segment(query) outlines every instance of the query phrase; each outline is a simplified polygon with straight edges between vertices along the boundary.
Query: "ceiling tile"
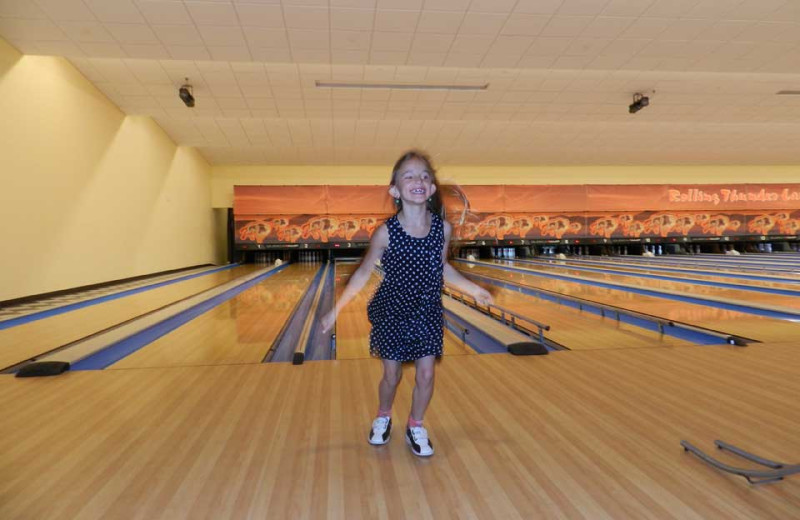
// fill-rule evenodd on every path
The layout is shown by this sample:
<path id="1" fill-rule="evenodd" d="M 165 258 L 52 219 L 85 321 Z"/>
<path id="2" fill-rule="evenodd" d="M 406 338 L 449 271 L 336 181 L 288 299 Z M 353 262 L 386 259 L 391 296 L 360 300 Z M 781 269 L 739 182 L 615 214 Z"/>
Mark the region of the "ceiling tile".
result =
<path id="1" fill-rule="evenodd" d="M 0 0 L 0 35 L 25 53 L 67 55 L 83 74 L 126 113 L 153 116 L 180 145 L 202 145 L 201 153 L 218 161 L 294 161 L 315 164 L 392 160 L 397 148 L 427 143 L 444 160 L 500 163 L 555 160 L 579 164 L 615 157 L 622 164 L 673 157 L 733 162 L 783 158 L 796 149 L 792 131 L 775 129 L 797 124 L 800 101 L 775 99 L 774 91 L 800 85 L 800 4 L 779 0 L 519 0 L 425 1 L 421 0 L 185 0 L 85 0 L 74 12 L 63 8 L 72 2 L 43 1 L 64 25 L 64 33 L 38 3 Z M 485 92 L 338 91 L 315 88 L 315 79 L 330 79 L 412 82 L 489 82 L 492 88 Z M 626 109 L 632 91 L 657 89 L 651 108 L 636 117 L 636 129 Z M 175 90 L 188 77 L 199 99 L 193 111 L 182 105 Z M 282 141 L 272 141 L 260 118 L 277 121 Z M 284 22 L 284 7 L 297 27 L 287 31 Z M 639 145 L 634 151 L 626 145 L 634 137 Z M 720 132 L 732 137 L 719 144 Z"/>
<path id="2" fill-rule="evenodd" d="M 243 33 L 241 27 L 228 26 L 204 25 L 197 28 L 200 33 L 205 44 L 209 46 L 244 46 L 246 45 Z"/>
<path id="3" fill-rule="evenodd" d="M 457 35 L 450 49 L 450 53 L 478 54 L 482 54 L 488 51 L 495 38 L 484 36 Z"/>
<path id="4" fill-rule="evenodd" d="M 509 16 L 501 30 L 501 34 L 506 35 L 529 36 L 538 36 L 550 20 L 550 16 L 541 15 L 515 14 Z"/>
<path id="5" fill-rule="evenodd" d="M 471 12 L 466 14 L 459 29 L 459 34 L 488 35 L 497 35 L 504 26 L 508 17 L 504 14 L 478 13 Z"/>
<path id="6" fill-rule="evenodd" d="M 780 38 L 785 33 L 793 33 L 797 34 L 800 30 L 800 25 L 792 22 L 758 22 L 746 28 L 733 39 L 744 41 L 750 41 L 769 42 Z"/>
<path id="7" fill-rule="evenodd" d="M 605 6 L 602 12 L 602 16 L 621 17 L 636 17 L 642 15 L 652 4 L 654 0 L 610 0 Z"/>
<path id="8" fill-rule="evenodd" d="M 635 20 L 634 18 L 622 17 L 614 17 L 600 16 L 591 21 L 580 34 L 581 37 L 588 38 L 618 38 Z"/>
<path id="9" fill-rule="evenodd" d="M 673 0 L 671 1 L 658 1 L 652 2 L 651 6 L 646 9 L 642 16 L 648 17 L 667 18 L 672 18 L 689 17 L 689 13 L 699 4 L 700 0 Z"/>
<path id="10" fill-rule="evenodd" d="M 105 23 L 105 28 L 118 42 L 135 44 L 150 43 L 156 44 L 160 41 L 149 25 L 143 24 L 135 24 Z"/>
<path id="11" fill-rule="evenodd" d="M 239 25 L 239 20 L 237 16 L 236 11 L 231 4 L 214 2 L 193 2 L 185 4 L 194 22 L 199 25 L 214 25 L 218 26 L 229 25 Z"/>
<path id="12" fill-rule="evenodd" d="M 37 0 L 38 5 L 51 18 L 55 21 L 97 21 L 95 16 L 82 0 Z"/>
<path id="13" fill-rule="evenodd" d="M 329 31 L 300 30 L 301 29 L 288 29 L 288 36 L 292 49 L 323 50 L 328 50 L 330 46 L 330 35 Z"/>
<path id="14" fill-rule="evenodd" d="M 210 59 L 210 54 L 205 46 L 189 45 L 185 45 L 169 44 L 167 49 L 173 59 L 184 60 Z"/>
<path id="15" fill-rule="evenodd" d="M 81 42 L 77 45 L 88 55 L 97 57 L 116 58 L 122 58 L 127 57 L 127 55 L 119 44 L 106 42 Z"/>
<path id="16" fill-rule="evenodd" d="M 181 2 L 173 1 L 140 0 L 136 3 L 139 9 L 150 24 L 161 24 L 165 25 L 178 24 L 195 24 L 189 13 Z"/>
<path id="17" fill-rule="evenodd" d="M 372 40 L 371 51 L 409 51 L 414 34 L 410 33 L 376 32 L 372 36 Z"/>
<path id="18" fill-rule="evenodd" d="M 103 22 L 140 24 L 146 22 L 140 12 L 131 0 L 84 0 L 85 3 L 99 20 Z"/>
<path id="19" fill-rule="evenodd" d="M 309 63 L 331 63 L 331 51 L 328 49 L 308 49 L 292 48 L 291 52 L 294 60 Z"/>
<path id="20" fill-rule="evenodd" d="M 332 30 L 372 30 L 375 15 L 375 11 L 371 9 L 330 9 L 330 25 Z"/>
<path id="21" fill-rule="evenodd" d="M 377 7 L 383 9 L 415 9 L 417 10 L 422 9 L 425 0 L 377 0 Z"/>
<path id="22" fill-rule="evenodd" d="M 531 14 L 555 14 L 561 6 L 563 0 L 519 0 L 514 8 L 514 13 Z"/>
<path id="23" fill-rule="evenodd" d="M 347 31 L 333 30 L 331 33 L 331 49 L 353 50 L 366 49 L 370 47 L 372 33 L 368 31 Z"/>
<path id="24" fill-rule="evenodd" d="M 691 18 L 724 18 L 727 14 L 732 12 L 736 6 L 742 2 L 742 0 L 701 0 L 684 16 Z"/>
<path id="25" fill-rule="evenodd" d="M 453 34 L 457 32 L 464 16 L 463 12 L 429 11 L 422 11 L 417 26 L 417 32 L 428 33 Z"/>
<path id="26" fill-rule="evenodd" d="M 50 20 L 30 19 L 16 19 L 0 18 L 0 35 L 6 38 L 23 40 L 28 41 L 38 40 L 57 41 L 64 41 L 69 39 L 62 29 Z"/>
<path id="27" fill-rule="evenodd" d="M 374 30 L 381 32 L 385 31 L 392 32 L 413 32 L 417 25 L 418 20 L 420 16 L 420 11 L 416 10 L 388 10 L 378 9 L 375 15 L 374 26 Z"/>
<path id="28" fill-rule="evenodd" d="M 557 14 L 566 16 L 577 15 L 597 15 L 601 13 L 609 3 L 609 0 L 564 0 L 558 9 Z"/>
<path id="29" fill-rule="evenodd" d="M 0 17 L 20 18 L 29 19 L 46 19 L 47 15 L 40 7 L 30 0 L 2 0 L 0 3 Z"/>
<path id="30" fill-rule="evenodd" d="M 153 25 L 152 28 L 161 42 L 170 47 L 174 45 L 187 46 L 191 45 L 195 46 L 199 46 L 204 44 L 202 37 L 195 26 L 191 25 Z"/>
<path id="31" fill-rule="evenodd" d="M 407 60 L 408 52 L 396 51 L 371 51 L 369 57 L 369 64 L 378 64 L 401 65 L 406 64 Z"/>
<path id="32" fill-rule="evenodd" d="M 286 26 L 293 29 L 308 29 L 327 30 L 330 26 L 330 21 L 329 10 L 326 8 L 300 7 L 288 6 L 283 9 Z"/>
<path id="33" fill-rule="evenodd" d="M 242 27 L 243 31 L 248 44 L 252 47 L 284 48 L 288 49 L 289 43 L 288 37 L 285 29 L 276 29 L 257 27 Z"/>
<path id="34" fill-rule="evenodd" d="M 47 55 L 58 55 L 72 58 L 85 56 L 86 54 L 76 43 L 68 41 L 46 41 L 44 40 L 36 42 L 36 50 L 31 53 L 41 53 Z"/>
<path id="35" fill-rule="evenodd" d="M 111 34 L 105 29 L 103 25 L 98 22 L 61 22 L 58 24 L 71 40 L 78 42 L 113 42 L 115 41 Z"/>
<path id="36" fill-rule="evenodd" d="M 247 46 L 219 46 L 209 45 L 208 48 L 211 55 L 212 59 L 223 61 L 248 61 L 253 59 Z"/>
<path id="37" fill-rule="evenodd" d="M 540 34 L 545 37 L 574 37 L 579 35 L 593 19 L 592 17 L 574 16 L 553 16 Z"/>
<path id="38" fill-rule="evenodd" d="M 448 52 L 456 35 L 429 34 L 423 33 L 417 33 L 414 37 L 412 44 L 412 52 L 437 53 L 444 53 Z"/>
<path id="39" fill-rule="evenodd" d="M 624 39 L 652 39 L 658 37 L 658 35 L 667 30 L 675 21 L 674 19 L 660 18 L 639 18 L 632 23 L 621 35 L 620 37 Z"/>
<path id="40" fill-rule="evenodd" d="M 288 63 L 292 61 L 291 53 L 289 49 L 277 48 L 264 48 L 254 47 L 250 46 L 250 51 L 252 58 L 257 61 L 279 63 Z"/>
<path id="41" fill-rule="evenodd" d="M 369 63 L 369 51 L 364 49 L 360 50 L 353 50 L 333 49 L 331 52 L 331 63 Z"/>
<path id="42" fill-rule="evenodd" d="M 247 4 L 236 4 L 235 8 L 238 14 L 238 18 L 243 26 L 253 26 L 273 28 L 281 28 L 285 27 L 282 9 L 279 5 Z"/>

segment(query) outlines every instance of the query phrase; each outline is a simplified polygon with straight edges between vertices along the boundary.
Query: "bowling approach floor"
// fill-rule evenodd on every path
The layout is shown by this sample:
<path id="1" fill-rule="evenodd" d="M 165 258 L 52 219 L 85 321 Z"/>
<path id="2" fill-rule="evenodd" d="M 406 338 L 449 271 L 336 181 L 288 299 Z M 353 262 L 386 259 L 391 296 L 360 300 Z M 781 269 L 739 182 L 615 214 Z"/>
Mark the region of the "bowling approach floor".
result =
<path id="1" fill-rule="evenodd" d="M 0 408 L 6 411 L 0 431 L 0 518 L 577 518 L 791 518 L 800 516 L 800 475 L 770 485 L 752 486 L 743 479 L 718 472 L 682 450 L 679 441 L 685 439 L 710 452 L 717 438 L 773 460 L 800 463 L 799 351 L 796 342 L 771 341 L 747 346 L 701 346 L 653 339 L 645 348 L 576 349 L 547 356 L 473 355 L 453 347 L 437 366 L 436 393 L 425 421 L 437 453 L 430 459 L 417 459 L 406 449 L 401 428 L 409 408 L 414 368 L 407 368 L 394 409 L 396 429 L 389 445 L 376 448 L 367 444 L 366 436 L 374 410 L 381 363 L 365 356 L 364 301 L 353 301 L 351 314 L 341 316 L 338 334 L 349 342 L 337 361 L 305 363 L 299 366 L 238 361 L 234 364 L 121 364 L 110 370 L 71 372 L 55 378 L 22 379 L 0 375 Z M 305 274 L 286 272 L 286 283 L 273 276 L 274 293 L 281 294 Z M 263 288 L 238 306 L 260 304 L 268 299 Z M 224 331 L 232 310 L 208 316 Z M 712 453 L 730 464 L 747 465 L 722 453 Z M 201 330 L 185 336 L 192 342 L 205 335 Z"/>
<path id="2" fill-rule="evenodd" d="M 0 517 L 5 519 L 212 518 L 551 518 L 788 519 L 800 515 L 800 479 L 796 476 L 775 484 L 752 486 L 742 478 L 719 473 L 683 451 L 678 441 L 685 439 L 708 451 L 718 438 L 773 460 L 800 462 L 800 412 L 798 408 L 800 355 L 795 344 L 760 344 L 744 348 L 727 346 L 557 352 L 548 356 L 468 355 L 445 357 L 437 367 L 436 393 L 425 421 L 437 453 L 428 460 L 415 458 L 406 448 L 400 426 L 408 413 L 413 377 L 410 371 L 402 381 L 394 409 L 396 429 L 388 446 L 369 446 L 365 438 L 374 409 L 381 363 L 368 359 L 290 364 L 246 364 L 72 372 L 56 378 L 22 379 L 0 375 L 0 406 L 5 412 L 0 431 Z"/>

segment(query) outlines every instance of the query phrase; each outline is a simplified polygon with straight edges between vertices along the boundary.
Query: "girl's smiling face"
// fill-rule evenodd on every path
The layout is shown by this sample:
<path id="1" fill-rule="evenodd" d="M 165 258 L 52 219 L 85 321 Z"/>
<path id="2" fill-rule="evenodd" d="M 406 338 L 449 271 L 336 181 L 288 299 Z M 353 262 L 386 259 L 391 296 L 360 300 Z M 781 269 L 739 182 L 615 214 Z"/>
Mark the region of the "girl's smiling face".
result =
<path id="1" fill-rule="evenodd" d="M 394 182 L 389 188 L 389 192 L 394 198 L 398 198 L 405 202 L 416 204 L 424 204 L 429 197 L 435 193 L 436 189 L 433 178 L 433 174 L 429 170 L 427 164 L 423 161 L 415 158 L 411 158 L 404 162 L 395 175 Z"/>

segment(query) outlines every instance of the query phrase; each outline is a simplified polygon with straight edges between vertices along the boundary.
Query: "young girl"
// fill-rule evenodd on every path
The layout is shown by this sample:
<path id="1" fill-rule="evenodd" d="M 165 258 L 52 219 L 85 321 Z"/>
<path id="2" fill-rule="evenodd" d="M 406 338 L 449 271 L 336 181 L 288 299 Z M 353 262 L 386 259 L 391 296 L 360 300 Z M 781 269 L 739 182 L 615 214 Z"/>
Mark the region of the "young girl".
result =
<path id="1" fill-rule="evenodd" d="M 379 387 L 379 409 L 368 436 L 369 444 L 380 445 L 388 442 L 391 431 L 391 409 L 402 374 L 401 363 L 414 361 L 416 369 L 415 385 L 405 438 L 415 456 L 430 457 L 434 451 L 423 423 L 423 418 L 433 393 L 435 359 L 443 353 L 443 315 L 441 297 L 443 281 L 472 296 L 481 304 L 493 302 L 490 294 L 458 273 L 446 260 L 451 230 L 451 225 L 440 217 L 441 199 L 437 189 L 434 169 L 429 158 L 419 151 L 409 151 L 397 160 L 393 170 L 389 191 L 399 211 L 375 231 L 363 261 L 351 277 L 334 309 L 322 319 L 323 332 L 331 329 L 339 312 L 366 284 L 379 258 L 384 270 L 384 278 L 368 306 L 368 317 L 372 325 L 370 336 L 370 353 L 382 359 L 384 371 Z"/>

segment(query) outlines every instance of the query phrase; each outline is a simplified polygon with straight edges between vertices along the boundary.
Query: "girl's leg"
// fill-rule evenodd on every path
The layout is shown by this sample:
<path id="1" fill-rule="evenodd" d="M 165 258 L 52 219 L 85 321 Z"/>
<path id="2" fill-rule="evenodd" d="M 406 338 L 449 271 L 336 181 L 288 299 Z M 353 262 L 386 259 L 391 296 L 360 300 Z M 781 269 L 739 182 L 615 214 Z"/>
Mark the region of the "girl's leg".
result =
<path id="1" fill-rule="evenodd" d="M 383 411 L 391 410 L 393 402 L 395 398 L 397 388 L 402 377 L 402 364 L 397 361 L 382 359 L 384 370 L 383 376 L 379 384 L 379 409 Z"/>
<path id="2" fill-rule="evenodd" d="M 384 368 L 383 376 L 379 384 L 379 408 L 377 416 L 374 420 L 368 436 L 368 442 L 373 445 L 381 445 L 386 444 L 389 440 L 391 432 L 391 409 L 402 374 L 400 362 L 388 360 L 382 360 Z"/>
<path id="3" fill-rule="evenodd" d="M 434 388 L 434 378 L 435 356 L 426 356 L 415 361 L 416 370 L 415 385 L 413 392 L 411 412 L 410 417 L 416 422 L 422 422 L 426 410 L 432 397 Z"/>

